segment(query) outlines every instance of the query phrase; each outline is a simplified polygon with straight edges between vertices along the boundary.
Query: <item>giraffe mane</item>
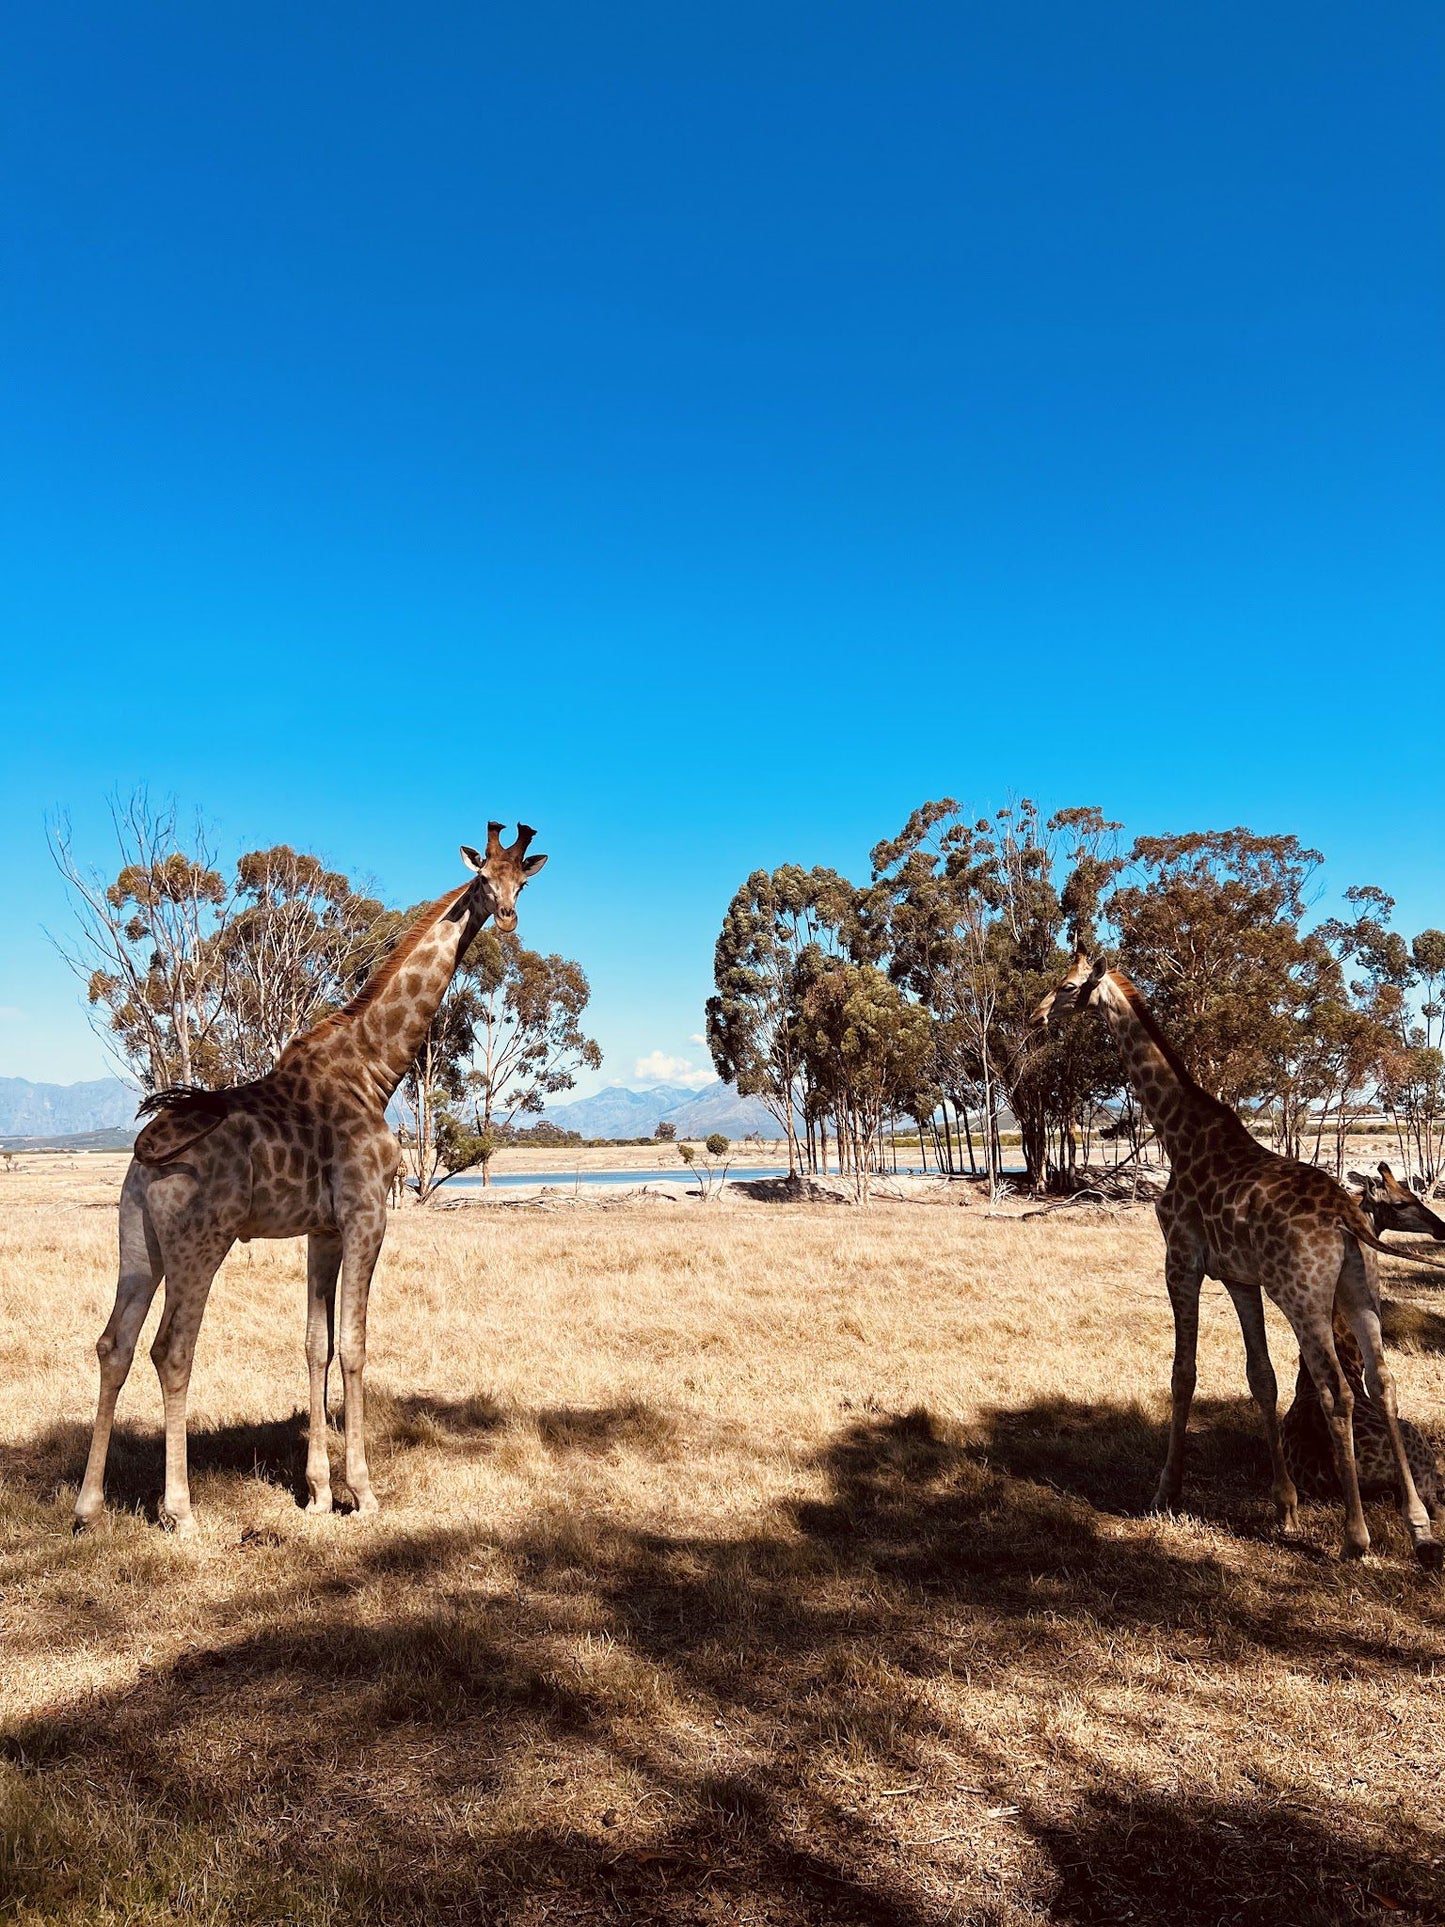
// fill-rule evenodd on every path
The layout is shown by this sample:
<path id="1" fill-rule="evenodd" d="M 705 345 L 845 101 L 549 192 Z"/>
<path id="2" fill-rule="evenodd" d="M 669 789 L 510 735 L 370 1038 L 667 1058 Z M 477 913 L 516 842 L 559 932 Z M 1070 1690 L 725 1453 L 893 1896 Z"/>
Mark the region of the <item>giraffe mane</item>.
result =
<path id="1" fill-rule="evenodd" d="M 402 969 L 428 934 L 457 906 L 473 886 L 467 882 L 422 909 L 398 939 L 389 955 L 375 968 L 361 987 L 345 1006 L 320 1021 L 305 1035 L 311 1037 L 333 1030 L 362 1015 Z"/>
<path id="2" fill-rule="evenodd" d="M 1159 1024 L 1139 989 L 1126 974 L 1116 968 L 1108 973 L 1128 1003 L 1137 1020 L 1164 1057 L 1177 1077 L 1195 1093 L 1200 1101 L 1218 1113 L 1240 1133 L 1254 1141 L 1248 1127 L 1231 1105 L 1204 1089 Z"/>
<path id="3" fill-rule="evenodd" d="M 1203 1090 L 1175 1047 L 1166 1036 L 1139 989 L 1123 971 L 1115 968 L 1108 973 L 1129 1004 L 1136 1018 L 1166 1059 L 1174 1073 L 1192 1088 Z"/>

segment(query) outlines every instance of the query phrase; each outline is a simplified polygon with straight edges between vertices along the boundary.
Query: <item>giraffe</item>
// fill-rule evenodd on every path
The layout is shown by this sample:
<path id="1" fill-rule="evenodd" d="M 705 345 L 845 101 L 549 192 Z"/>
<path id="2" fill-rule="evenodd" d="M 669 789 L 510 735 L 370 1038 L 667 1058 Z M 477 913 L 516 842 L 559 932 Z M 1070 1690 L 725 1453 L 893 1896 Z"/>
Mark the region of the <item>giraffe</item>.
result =
<path id="1" fill-rule="evenodd" d="M 1378 1177 L 1351 1170 L 1348 1174 L 1350 1181 L 1361 1186 L 1363 1194 L 1358 1201 L 1378 1238 L 1388 1231 L 1429 1236 L 1437 1241 L 1445 1241 L 1445 1222 L 1427 1206 L 1418 1194 L 1396 1179 L 1389 1164 L 1383 1160 L 1377 1165 Z"/>
<path id="2" fill-rule="evenodd" d="M 1332 1338 L 1336 1304 L 1361 1349 L 1364 1384 L 1387 1424 L 1406 1524 L 1420 1565 L 1439 1571 L 1445 1556 L 1413 1480 L 1381 1337 L 1376 1249 L 1383 1249 L 1355 1200 L 1327 1172 L 1281 1157 L 1259 1144 L 1232 1110 L 1198 1086 L 1128 977 L 1079 951 L 1067 978 L 1039 1003 L 1034 1022 L 1091 1006 L 1102 1011 L 1121 1052 L 1127 1074 L 1169 1157 L 1171 1178 L 1156 1208 L 1166 1247 L 1166 1284 L 1176 1324 L 1170 1440 L 1153 1505 L 1171 1511 L 1181 1498 L 1188 1416 L 1194 1391 L 1199 1294 L 1205 1275 L 1219 1277 L 1232 1299 L 1243 1332 L 1249 1387 L 1260 1409 L 1272 1462 L 1274 1503 L 1285 1531 L 1297 1526 L 1297 1492 L 1284 1458 L 1280 1434 L 1277 1385 L 1269 1354 L 1261 1295 L 1266 1290 L 1293 1327 L 1328 1424 L 1345 1511 L 1345 1556 L 1364 1556 L 1370 1544 L 1359 1492 L 1352 1431 L 1354 1395 Z"/>
<path id="3" fill-rule="evenodd" d="M 523 824 L 509 847 L 491 822 L 484 856 L 464 845 L 460 854 L 474 877 L 426 907 L 348 1005 L 288 1042 L 272 1071 L 253 1083 L 214 1092 L 187 1087 L 157 1092 L 140 1107 L 157 1113 L 138 1136 L 120 1200 L 119 1275 L 114 1308 L 99 1341 L 100 1393 L 90 1452 L 75 1510 L 76 1529 L 95 1525 L 104 1514 L 103 1479 L 115 1409 L 151 1301 L 164 1275 L 165 1305 L 151 1353 L 162 1388 L 165 1434 L 164 1514 L 179 1538 L 195 1535 L 187 1466 L 186 1401 L 195 1344 L 214 1275 L 236 1239 L 307 1237 L 308 1489 L 310 1514 L 330 1513 L 333 1503 L 327 1446 L 327 1372 L 339 1350 L 343 1383 L 345 1483 L 359 1515 L 377 1511 L 365 1453 L 363 1385 L 368 1291 L 385 1232 L 388 1194 L 400 1153 L 384 1109 L 413 1061 L 460 961 L 489 917 L 503 934 L 516 930 L 518 893 L 548 860 L 526 852 L 536 832 Z"/>

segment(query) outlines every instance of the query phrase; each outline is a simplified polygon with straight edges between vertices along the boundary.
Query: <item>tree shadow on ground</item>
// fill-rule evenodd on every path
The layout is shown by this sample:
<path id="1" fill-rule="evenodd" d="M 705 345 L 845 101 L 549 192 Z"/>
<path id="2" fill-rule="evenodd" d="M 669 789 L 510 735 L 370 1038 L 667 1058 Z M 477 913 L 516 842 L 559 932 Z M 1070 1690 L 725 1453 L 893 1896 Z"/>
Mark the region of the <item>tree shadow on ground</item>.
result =
<path id="1" fill-rule="evenodd" d="M 1084 1500 L 1099 1511 L 1135 1518 L 1148 1513 L 1166 1455 L 1169 1425 L 1134 1402 L 1090 1402 L 1056 1398 L 1017 1408 L 1000 1408 L 986 1413 L 975 1434 L 982 1457 L 1016 1477 L 1035 1481 Z M 1269 1504 L 1270 1464 L 1257 1411 L 1251 1399 L 1196 1398 L 1191 1411 L 1186 1466 L 1186 1510 L 1251 1537 L 1272 1535 L 1273 1515 Z"/>
<path id="2" fill-rule="evenodd" d="M 1050 1916 L 1081 1927 L 1115 1927 L 1122 1922 L 1164 1923 L 1171 1927 L 1282 1927 L 1338 1927 L 1342 1922 L 1390 1919 L 1435 1923 L 1445 1918 L 1445 1894 L 1433 1858 L 1439 1854 L 1439 1832 L 1407 1821 L 1395 1827 L 1389 1847 L 1355 1840 L 1326 1821 L 1264 1801 L 1185 1799 L 1139 1789 L 1099 1789 L 1066 1822 L 1039 1815 L 1028 1822 L 1036 1840 L 1046 1849 L 1058 1876 Z"/>
<path id="3" fill-rule="evenodd" d="M 1089 1432 L 1073 1408 L 1054 1403 L 992 1419 L 981 1438 L 949 1430 L 923 1411 L 860 1417 L 826 1440 L 804 1471 L 821 1489 L 781 1505 L 739 1537 L 642 1530 L 580 1503 L 498 1534 L 487 1522 L 332 1539 L 326 1586 L 304 1581 L 305 1564 L 240 1582 L 189 1650 L 127 1682 L 16 1725 L 0 1743 L 15 1801 L 0 1906 L 83 1922 L 166 1912 L 188 1840 L 202 1858 L 211 1908 L 231 1921 L 479 1922 L 867 1922 L 873 1927 L 1023 1927 L 1024 1921 L 1325 1922 L 1378 1916 L 1371 1892 L 1427 1920 L 1445 1837 L 1431 1814 L 1381 1848 L 1388 1801 L 1373 1821 L 1303 1812 L 1267 1778 L 1236 1800 L 1164 1792 L 1139 1774 L 1079 1752 L 1068 1800 L 1034 1798 L 1030 1780 L 1060 1744 L 990 1737 L 980 1722 L 994 1693 L 1046 1705 L 1113 1680 L 1126 1647 L 1165 1669 L 1159 1704 L 1209 1719 L 1224 1667 L 1262 1659 L 1389 1683 L 1445 1663 L 1440 1627 L 1411 1609 L 1407 1574 L 1352 1571 L 1245 1544 L 1242 1568 L 1099 1511 L 1056 1480 L 1133 1486 L 1142 1419 L 1133 1407 L 1104 1408 Z M 863 1803 L 851 1789 L 881 1782 L 905 1801 Z M 1215 1415 L 1225 1454 L 1241 1417 L 1225 1405 Z M 619 1431 L 586 1422 L 584 1453 Z"/>

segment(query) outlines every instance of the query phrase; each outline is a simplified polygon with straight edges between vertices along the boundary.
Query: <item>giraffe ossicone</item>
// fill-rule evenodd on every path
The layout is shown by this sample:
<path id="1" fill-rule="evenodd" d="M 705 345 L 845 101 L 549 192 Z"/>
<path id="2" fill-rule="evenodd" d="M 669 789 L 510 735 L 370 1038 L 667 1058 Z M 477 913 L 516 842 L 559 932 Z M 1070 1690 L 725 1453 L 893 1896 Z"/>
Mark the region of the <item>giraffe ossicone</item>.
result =
<path id="1" fill-rule="evenodd" d="M 327 1446 L 326 1380 L 331 1359 L 339 1352 L 343 1382 L 345 1482 L 359 1514 L 376 1511 L 364 1447 L 364 1378 L 368 1292 L 385 1233 L 388 1197 L 400 1154 L 384 1110 L 419 1050 L 456 969 L 489 918 L 505 933 L 516 929 L 519 893 L 548 860 L 526 854 L 535 832 L 523 824 L 510 847 L 501 843 L 502 824 L 491 822 L 484 856 L 464 845 L 462 855 L 474 877 L 424 908 L 348 1005 L 289 1041 L 271 1072 L 249 1084 L 213 1092 L 187 1088 L 157 1092 L 141 1108 L 155 1114 L 137 1138 L 120 1200 L 118 1281 L 114 1307 L 99 1341 L 100 1391 L 90 1452 L 75 1510 L 77 1528 L 96 1524 L 104 1514 L 103 1480 L 116 1403 L 150 1304 L 164 1276 L 166 1301 L 151 1353 L 162 1388 L 165 1430 L 165 1514 L 180 1537 L 194 1533 L 187 1464 L 186 1401 L 195 1345 L 214 1275 L 236 1239 L 307 1237 L 308 1512 L 327 1513 L 334 1507 Z"/>
<path id="2" fill-rule="evenodd" d="M 1219 1278 L 1234 1302 L 1245 1344 L 1248 1382 L 1263 1419 L 1273 1470 L 1273 1495 L 1281 1525 L 1288 1530 L 1297 1524 L 1297 1492 L 1282 1448 L 1275 1374 L 1269 1355 L 1262 1300 L 1265 1291 L 1290 1321 L 1324 1415 L 1345 1510 L 1345 1554 L 1359 1557 L 1370 1547 L 1356 1464 L 1353 1419 L 1356 1397 L 1333 1338 L 1337 1313 L 1359 1350 L 1363 1386 L 1387 1433 L 1405 1520 L 1420 1564 L 1438 1572 L 1445 1557 L 1415 1483 L 1383 1347 L 1375 1235 L 1358 1202 L 1327 1172 L 1274 1153 L 1257 1141 L 1232 1109 L 1200 1087 L 1127 976 L 1080 951 L 1068 976 L 1040 1002 L 1033 1019 L 1042 1026 L 1072 1010 L 1100 1009 L 1122 1054 L 1126 1073 L 1167 1154 L 1171 1176 L 1156 1209 L 1166 1248 L 1165 1277 L 1176 1326 L 1168 1455 L 1155 1496 L 1155 1509 L 1172 1510 L 1181 1499 L 1188 1417 L 1195 1387 L 1199 1297 L 1204 1277 Z"/>

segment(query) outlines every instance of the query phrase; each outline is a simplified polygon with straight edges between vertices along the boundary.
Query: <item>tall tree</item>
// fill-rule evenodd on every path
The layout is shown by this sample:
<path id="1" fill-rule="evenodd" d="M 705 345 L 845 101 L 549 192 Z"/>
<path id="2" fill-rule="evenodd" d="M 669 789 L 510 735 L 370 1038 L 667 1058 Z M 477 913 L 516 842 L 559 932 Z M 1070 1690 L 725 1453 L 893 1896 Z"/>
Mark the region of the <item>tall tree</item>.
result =
<path id="1" fill-rule="evenodd" d="M 908 998 L 875 966 L 826 957 L 811 948 L 800 961 L 796 1027 L 799 1048 L 808 1066 L 812 1088 L 825 1095 L 834 1119 L 842 1168 L 851 1173 L 856 1201 L 867 1204 L 886 1124 L 901 1110 L 920 1080 L 929 1050 L 928 1014 Z"/>
<path id="2" fill-rule="evenodd" d="M 809 1110 L 805 1066 L 796 1035 L 797 967 L 805 951 L 811 948 L 826 956 L 840 956 L 861 940 L 856 891 L 831 869 L 785 865 L 774 871 L 756 870 L 735 894 L 725 914 L 714 955 L 715 994 L 707 1000 L 705 1032 L 717 1074 L 747 1096 L 756 1096 L 779 1125 L 787 1140 L 790 1175 L 799 1169 L 796 1118 Z"/>
<path id="3" fill-rule="evenodd" d="M 1116 890 L 1108 907 L 1122 956 L 1201 1086 L 1236 1109 L 1279 1098 L 1288 1064 L 1300 1055 L 1300 1033 L 1318 985 L 1322 953 L 1300 930 L 1320 853 L 1303 847 L 1294 836 L 1261 836 L 1236 828 L 1137 839 L 1129 855 L 1131 879 Z"/>
<path id="4" fill-rule="evenodd" d="M 1104 888 L 1118 867 L 1111 843 L 1117 828 L 1092 807 L 1063 811 L 1044 823 L 1028 800 L 973 821 L 952 798 L 921 805 L 897 837 L 876 846 L 872 858 L 875 881 L 864 916 L 888 950 L 891 974 L 925 1005 L 934 1019 L 934 1075 L 967 1124 L 970 1109 L 979 1111 L 985 1164 L 992 1190 L 999 1180 L 998 1106 L 1006 1100 L 1018 1121 L 1031 1182 L 1045 1182 L 1051 1136 L 1056 1128 L 1065 1163 L 1071 1164 L 1078 1111 L 1117 1084 L 1117 1074 L 1094 1040 L 1072 1029 L 1042 1048 L 1029 1023 L 1032 1010 L 1060 969 L 1062 935 L 1081 941 L 1091 935 Z"/>
<path id="5" fill-rule="evenodd" d="M 233 910 L 233 891 L 222 874 L 203 823 L 183 829 L 175 802 L 156 803 L 140 788 L 126 798 L 112 797 L 109 808 L 120 863 L 113 880 L 76 857 L 70 821 L 63 817 L 48 828 L 50 851 L 67 887 L 76 928 L 70 941 L 54 939 L 62 955 L 84 984 L 91 1021 L 105 1045 L 149 1093 L 169 1085 L 224 1082 L 225 1063 L 219 1035 L 228 986 L 221 942 Z"/>
<path id="6" fill-rule="evenodd" d="M 349 1000 L 396 936 L 400 920 L 376 899 L 354 889 L 346 875 L 326 868 L 316 856 L 281 845 L 244 854 L 238 859 L 231 916 L 208 943 L 221 966 L 225 990 L 216 1041 L 227 1083 L 261 1076 L 275 1062 L 288 1040 Z"/>
<path id="7" fill-rule="evenodd" d="M 1376 886 L 1358 886 L 1345 893 L 1354 917 L 1329 920 L 1320 930 L 1350 974 L 1357 1013 L 1378 1040 L 1372 1063 L 1376 1099 L 1392 1119 L 1401 1161 L 1431 1181 L 1445 1168 L 1445 932 L 1428 928 L 1410 940 L 1391 927 L 1395 901 Z"/>
<path id="8" fill-rule="evenodd" d="M 579 1070 L 601 1068 L 601 1047 L 581 1029 L 591 989 L 579 964 L 555 954 L 545 955 L 522 946 L 514 935 L 484 930 L 463 968 L 474 994 L 469 1065 L 461 1074 L 460 1102 L 444 1106 L 438 1122 L 440 1158 L 452 1174 L 479 1165 L 486 1184 L 492 1156 L 518 1117 L 540 1116 L 549 1097 L 574 1087 Z"/>

